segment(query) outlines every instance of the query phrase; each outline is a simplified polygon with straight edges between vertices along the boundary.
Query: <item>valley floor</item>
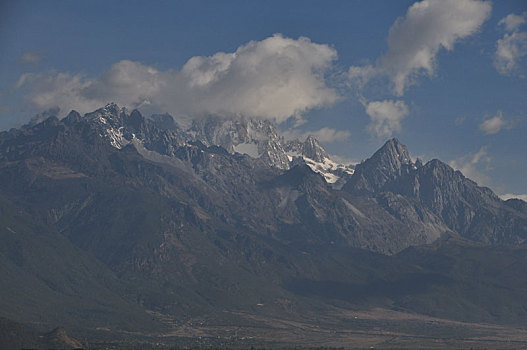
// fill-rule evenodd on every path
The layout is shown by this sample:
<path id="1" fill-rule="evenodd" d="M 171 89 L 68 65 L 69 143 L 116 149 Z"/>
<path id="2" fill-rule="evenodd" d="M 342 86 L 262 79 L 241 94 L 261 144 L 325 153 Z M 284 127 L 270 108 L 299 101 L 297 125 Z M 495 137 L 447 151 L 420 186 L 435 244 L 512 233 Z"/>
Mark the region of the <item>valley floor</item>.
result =
<path id="1" fill-rule="evenodd" d="M 251 348 L 316 348 L 320 347 L 357 349 L 527 349 L 527 328 L 519 328 L 486 324 L 460 322 L 379 308 L 357 311 L 335 308 L 332 312 L 325 314 L 311 315 L 300 321 L 269 317 L 261 315 L 245 313 L 225 312 L 225 318 L 236 318 L 243 321 L 244 326 L 235 326 L 223 324 L 216 319 L 203 318 L 190 320 L 183 324 L 173 326 L 171 331 L 151 338 L 143 333 L 145 341 L 160 349 L 176 347 L 189 348 Z M 113 344 L 116 348 L 120 348 L 118 344 Z M 108 342 L 104 346 L 112 346 Z"/>

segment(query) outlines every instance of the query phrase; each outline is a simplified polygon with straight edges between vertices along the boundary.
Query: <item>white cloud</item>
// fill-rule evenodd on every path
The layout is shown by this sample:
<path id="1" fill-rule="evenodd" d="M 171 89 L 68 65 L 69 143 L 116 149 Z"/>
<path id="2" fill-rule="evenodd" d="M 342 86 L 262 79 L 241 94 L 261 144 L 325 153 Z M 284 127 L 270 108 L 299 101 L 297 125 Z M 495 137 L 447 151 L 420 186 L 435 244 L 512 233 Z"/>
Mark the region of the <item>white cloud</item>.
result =
<path id="1" fill-rule="evenodd" d="M 314 136 L 318 141 L 323 142 L 337 142 L 347 140 L 351 135 L 349 131 L 345 130 L 337 130 L 332 128 L 324 127 L 318 130 L 314 131 L 301 132 L 297 129 L 287 130 L 281 133 L 284 138 L 290 140 L 294 139 L 298 139 L 302 141 L 306 139 L 310 135 Z"/>
<path id="2" fill-rule="evenodd" d="M 498 111 L 496 115 L 493 117 L 484 121 L 483 122 L 483 123 L 479 125 L 479 129 L 483 132 L 487 134 L 495 134 L 505 128 L 509 128 L 511 124 L 507 121 L 504 118 L 501 111 Z"/>
<path id="3" fill-rule="evenodd" d="M 189 59 L 180 71 L 163 71 L 135 62 L 124 60 L 113 65 L 110 70 L 95 78 L 89 78 L 80 74 L 52 73 L 45 75 L 24 74 L 17 85 L 29 89 L 29 99 L 39 110 L 59 107 L 63 115 L 73 108 L 82 113 L 90 111 L 110 101 L 132 108 L 144 106 L 154 110 L 165 111 L 177 116 L 198 117 L 204 115 L 219 115 L 223 116 L 242 115 L 248 117 L 270 119 L 281 123 L 291 117 L 297 117 L 311 109 L 333 104 L 339 97 L 337 92 L 326 84 L 325 75 L 337 57 L 336 51 L 327 45 L 314 43 L 304 36 L 296 40 L 275 35 L 261 41 L 253 41 L 241 46 L 233 53 L 218 53 L 209 57 L 200 56 Z"/>
<path id="4" fill-rule="evenodd" d="M 416 83 L 417 78 L 422 75 L 434 76 L 436 64 L 436 56 L 441 48 L 452 51 L 456 42 L 477 32 L 491 13 L 491 2 L 477 0 L 425 0 L 415 3 L 409 8 L 405 16 L 397 19 L 390 29 L 387 40 L 388 44 L 388 50 L 377 62 L 376 66 L 351 67 L 348 73 L 349 78 L 359 84 L 363 84 L 376 75 L 384 75 L 388 76 L 393 86 L 393 92 L 398 96 L 402 96 L 406 88 Z"/>
<path id="5" fill-rule="evenodd" d="M 164 86 L 168 83 L 171 72 L 160 72 L 150 67 L 131 61 L 123 60 L 113 65 L 109 71 L 94 79 L 90 79 L 81 74 L 72 75 L 67 73 L 51 72 L 44 74 L 27 73 L 22 75 L 16 85 L 17 88 L 28 88 L 28 93 L 27 97 L 34 106 L 38 112 L 57 108 L 62 116 L 66 115 L 70 110 L 74 109 L 82 113 L 90 112 L 112 101 L 131 108 L 136 108 L 156 97 Z"/>
<path id="6" fill-rule="evenodd" d="M 350 83 L 356 86 L 361 89 L 373 78 L 379 74 L 379 72 L 377 68 L 371 65 L 367 65 L 363 66 L 351 66 L 348 71 L 347 75 Z"/>
<path id="7" fill-rule="evenodd" d="M 38 64 L 42 59 L 43 58 L 39 55 L 33 52 L 26 52 L 21 56 L 20 61 L 23 64 Z"/>
<path id="8" fill-rule="evenodd" d="M 343 141 L 349 139 L 350 135 L 351 135 L 349 131 L 345 130 L 338 130 L 326 127 L 325 127 L 311 133 L 315 138 L 322 142 L 330 142 Z"/>
<path id="9" fill-rule="evenodd" d="M 391 28 L 388 37 L 388 51 L 380 60 L 382 69 L 387 72 L 394 86 L 394 92 L 400 96 L 408 86 L 414 84 L 416 77 L 422 74 L 433 75 L 436 63 L 436 55 L 440 49 L 453 50 L 454 44 L 458 40 L 469 36 L 476 32 L 491 13 L 491 6 L 490 2 L 471 0 L 425 0 L 413 4 L 408 10 L 406 16 L 397 20 Z"/>
<path id="10" fill-rule="evenodd" d="M 340 164 L 349 165 L 355 165 L 359 163 L 359 161 L 353 158 L 351 158 L 343 156 L 331 154 L 328 156 L 333 160 Z"/>
<path id="11" fill-rule="evenodd" d="M 510 32 L 518 30 L 520 26 L 527 22 L 527 12 L 524 12 L 520 15 L 510 14 L 498 22 L 498 25 L 503 25 L 507 31 L 511 31 Z"/>
<path id="12" fill-rule="evenodd" d="M 527 194 L 502 194 L 504 195 L 500 195 L 500 198 L 504 200 L 509 200 L 507 199 L 515 198 L 520 199 L 527 202 Z"/>
<path id="13" fill-rule="evenodd" d="M 449 165 L 453 168 L 462 172 L 464 176 L 476 182 L 482 186 L 490 186 L 490 178 L 486 175 L 479 169 L 483 166 L 485 170 L 490 170 L 490 164 L 492 159 L 488 156 L 487 149 L 484 145 L 477 153 L 473 154 L 468 154 L 456 159 L 449 162 Z"/>
<path id="14" fill-rule="evenodd" d="M 82 96 L 87 99 L 97 101 L 102 101 L 111 96 L 113 101 L 129 107 L 136 108 L 144 104 L 148 104 L 155 103 L 161 91 L 169 86 L 173 72 L 169 71 L 163 72 L 151 67 L 143 65 L 137 62 L 124 60 L 115 64 L 106 72 L 96 79 L 91 80 L 89 85 L 85 87 L 81 92 Z"/>
<path id="15" fill-rule="evenodd" d="M 26 96 L 31 104 L 34 105 L 38 112 L 58 108 L 66 114 L 71 108 L 83 111 L 93 110 L 93 108 L 101 103 L 84 98 L 82 91 L 93 82 L 87 80 L 80 74 L 76 75 L 72 75 L 65 73 L 59 73 L 53 72 L 45 75 L 44 74 L 26 73 L 21 76 L 16 85 L 17 88 L 29 88 L 29 95 Z"/>
<path id="16" fill-rule="evenodd" d="M 459 116 L 461 117 L 457 117 L 454 122 L 455 125 L 458 126 L 462 125 L 466 120 L 468 118 L 465 116 Z"/>
<path id="17" fill-rule="evenodd" d="M 515 32 L 511 34 L 505 34 L 503 38 L 498 40 L 494 63 L 498 72 L 504 75 L 510 75 L 518 69 L 518 62 L 527 55 L 527 32 Z"/>
<path id="18" fill-rule="evenodd" d="M 366 104 L 366 112 L 370 118 L 370 123 L 368 127 L 369 131 L 379 137 L 390 137 L 395 132 L 399 132 L 401 129 L 401 122 L 408 114 L 408 108 L 403 101 L 383 100 L 385 101 L 373 101 Z"/>

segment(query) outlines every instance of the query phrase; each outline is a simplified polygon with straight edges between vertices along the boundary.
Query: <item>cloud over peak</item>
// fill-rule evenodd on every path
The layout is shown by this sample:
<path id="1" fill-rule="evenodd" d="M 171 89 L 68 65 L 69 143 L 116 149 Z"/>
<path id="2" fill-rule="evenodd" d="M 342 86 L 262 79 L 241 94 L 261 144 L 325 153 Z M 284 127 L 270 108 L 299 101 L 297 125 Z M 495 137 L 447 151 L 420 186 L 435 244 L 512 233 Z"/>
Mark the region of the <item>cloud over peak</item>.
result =
<path id="1" fill-rule="evenodd" d="M 261 117 L 281 122 L 292 116 L 300 115 L 310 109 L 332 104 L 338 97 L 336 91 L 326 85 L 324 74 L 337 57 L 336 51 L 327 45 L 312 43 L 309 38 L 302 37 L 297 40 L 285 38 L 279 34 L 260 41 L 252 41 L 240 47 L 232 54 L 218 53 L 210 57 L 195 57 L 189 60 L 182 69 L 182 78 L 186 81 L 185 85 L 190 87 L 192 95 L 198 98 L 202 102 L 195 104 L 193 112 L 217 114 L 239 114 L 251 117 Z"/>
<path id="2" fill-rule="evenodd" d="M 343 141 L 347 140 L 351 135 L 350 131 L 344 130 L 337 130 L 333 128 L 324 127 L 318 130 L 303 132 L 297 129 L 292 129 L 283 131 L 282 135 L 285 139 L 289 140 L 296 139 L 303 141 L 309 136 L 315 137 L 318 141 L 327 143 Z"/>
<path id="3" fill-rule="evenodd" d="M 82 113 L 90 112 L 106 104 L 110 101 L 114 101 L 121 105 L 131 108 L 136 108 L 155 99 L 162 87 L 166 85 L 170 72 L 160 72 L 152 68 L 133 61 L 123 60 L 111 66 L 110 70 L 95 78 L 88 78 L 82 74 L 73 74 L 52 71 L 45 73 L 26 73 L 21 76 L 15 87 L 27 89 L 26 97 L 34 107 L 36 112 L 51 110 L 57 110 L 61 116 L 65 116 L 70 110 L 74 109 Z"/>
<path id="4" fill-rule="evenodd" d="M 366 112 L 370 119 L 370 123 L 368 126 L 369 132 L 379 137 L 390 137 L 395 132 L 399 132 L 401 129 L 401 121 L 408 115 L 409 111 L 405 103 L 402 101 L 385 100 L 383 101 L 374 101 L 366 103 Z"/>
<path id="5" fill-rule="evenodd" d="M 82 112 L 87 112 L 103 105 L 110 100 L 131 108 L 146 106 L 153 110 L 168 112 L 176 116 L 197 117 L 204 115 L 216 115 L 227 116 L 242 115 L 248 117 L 269 119 L 279 122 L 298 116 L 311 109 L 332 105 L 339 97 L 338 93 L 326 83 L 325 75 L 337 58 L 337 52 L 327 45 L 314 43 L 307 38 L 291 39 L 278 34 L 260 41 L 253 41 L 241 46 L 233 53 L 217 53 L 209 57 L 199 56 L 190 58 L 180 71 L 161 71 L 137 62 L 123 60 L 116 63 L 106 72 L 97 77 L 90 78 L 81 74 L 73 75 L 67 73 L 27 74 L 21 77 L 17 86 L 28 89 L 28 98 L 38 111 L 59 107 L 63 115 L 74 108 Z"/>

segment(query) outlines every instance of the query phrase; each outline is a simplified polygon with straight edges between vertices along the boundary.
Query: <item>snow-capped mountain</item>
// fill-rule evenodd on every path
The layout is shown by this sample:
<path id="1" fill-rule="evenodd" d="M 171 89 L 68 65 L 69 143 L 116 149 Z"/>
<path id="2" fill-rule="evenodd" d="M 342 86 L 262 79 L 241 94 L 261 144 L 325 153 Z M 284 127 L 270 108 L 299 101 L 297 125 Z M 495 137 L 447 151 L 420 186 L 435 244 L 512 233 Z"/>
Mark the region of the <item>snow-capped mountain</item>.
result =
<path id="1" fill-rule="evenodd" d="M 325 181 L 340 189 L 353 172 L 353 166 L 338 163 L 332 160 L 321 144 L 312 136 L 308 136 L 305 141 L 295 140 L 285 140 L 274 125 L 269 121 L 243 118 L 235 119 L 229 119 L 217 117 L 211 117 L 195 120 L 188 130 L 182 130 L 170 115 L 153 115 L 146 119 L 136 110 L 131 112 L 114 104 L 110 103 L 104 107 L 87 114 L 84 119 L 98 134 L 102 138 L 108 141 L 113 147 L 120 149 L 131 143 L 141 146 L 150 151 L 154 151 L 163 155 L 173 156 L 175 149 L 190 142 L 200 141 L 207 146 L 220 146 L 232 154 L 236 153 L 245 154 L 252 158 L 259 159 L 268 166 L 286 170 L 297 164 L 306 164 L 315 172 L 324 176 Z M 72 112 L 76 119 L 80 118 L 76 112 Z M 75 118 L 70 114 L 69 118 Z"/>
<path id="2" fill-rule="evenodd" d="M 323 175 L 326 181 L 340 188 L 345 182 L 349 175 L 353 174 L 353 165 L 341 164 L 332 160 L 321 144 L 311 135 L 303 142 L 297 139 L 291 140 L 285 140 L 272 123 L 266 120 L 241 119 L 226 119 L 214 117 L 209 117 L 194 122 L 188 133 L 198 140 L 207 145 L 219 145 L 231 153 L 247 154 L 253 158 L 260 158 L 267 164 L 282 169 L 287 169 L 296 164 L 305 163 L 314 171 Z"/>
<path id="3" fill-rule="evenodd" d="M 130 116 L 125 108 L 120 108 L 115 104 L 111 103 L 95 111 L 85 115 L 85 119 L 99 132 L 99 136 L 109 141 L 111 145 L 116 148 L 120 149 L 130 143 L 133 136 L 133 134 L 128 133 L 128 130 L 125 130 L 125 120 Z"/>
<path id="4" fill-rule="evenodd" d="M 246 154 L 254 158 L 261 158 L 267 165 L 283 169 L 290 169 L 290 162 L 283 147 L 283 141 L 274 125 L 268 121 L 264 120 L 244 119 L 229 119 L 214 117 L 210 117 L 194 121 L 191 127 L 188 131 L 193 138 L 202 142 L 206 145 L 212 145 L 221 146 L 231 153 L 237 152 L 242 154 Z"/>
<path id="5" fill-rule="evenodd" d="M 79 120 L 88 124 L 102 139 L 106 140 L 115 148 L 120 149 L 132 143 L 143 147 L 149 150 L 165 155 L 173 156 L 175 149 L 186 144 L 190 137 L 189 135 L 179 128 L 171 116 L 167 115 L 154 115 L 147 119 L 143 117 L 139 111 L 135 110 L 130 112 L 125 108 L 121 108 L 113 102 L 104 107 L 87 114 L 82 118 L 77 112 L 73 111 L 65 118 L 66 121 L 71 120 Z"/>
<path id="6" fill-rule="evenodd" d="M 194 320 L 196 315 L 224 315 L 226 309 L 247 312 L 260 311 L 268 305 L 279 305 L 268 309 L 269 315 L 292 317 L 289 308 L 281 308 L 283 298 L 316 304 L 317 313 L 325 298 L 333 314 L 336 296 L 359 305 L 407 307 L 414 310 L 422 307 L 423 295 L 436 301 L 428 304 L 435 315 L 445 315 L 445 305 L 455 305 L 448 315 L 462 318 L 477 311 L 486 317 L 498 310 L 512 310 L 501 318 L 508 322 L 515 317 L 525 325 L 525 289 L 519 282 L 525 270 L 525 247 L 527 240 L 527 204 L 519 200 L 503 201 L 489 189 L 478 185 L 439 160 L 413 162 L 407 147 L 395 139 L 387 141 L 374 155 L 351 170 L 334 162 L 315 138 L 285 141 L 270 122 L 244 120 L 202 119 L 188 130 L 182 130 L 169 115 L 146 117 L 111 104 L 82 117 L 74 111 L 61 121 L 55 117 L 0 133 L 0 210 L 2 246 L 0 253 L 5 274 L 0 274 L 0 300 L 12 316 L 24 315 L 29 320 L 38 320 L 41 315 L 72 322 L 94 318 L 93 326 L 121 324 L 124 330 L 132 319 L 142 332 L 158 312 Z M 35 314 L 35 303 L 21 302 L 20 296 L 30 295 L 46 309 Z M 474 270 L 474 258 L 487 265 Z M 501 277 L 513 270 L 505 284 Z M 336 287 L 339 294 L 325 294 Z M 349 177 L 341 189 L 342 176 Z"/>
<path id="7" fill-rule="evenodd" d="M 298 140 L 293 140 L 286 142 L 285 148 L 290 160 L 296 162 L 302 162 L 309 166 L 313 171 L 319 173 L 324 176 L 325 180 L 336 188 L 340 189 L 346 182 L 349 177 L 354 173 L 354 166 L 352 165 L 341 164 L 332 160 L 323 147 L 313 135 L 309 135 L 303 143 Z"/>

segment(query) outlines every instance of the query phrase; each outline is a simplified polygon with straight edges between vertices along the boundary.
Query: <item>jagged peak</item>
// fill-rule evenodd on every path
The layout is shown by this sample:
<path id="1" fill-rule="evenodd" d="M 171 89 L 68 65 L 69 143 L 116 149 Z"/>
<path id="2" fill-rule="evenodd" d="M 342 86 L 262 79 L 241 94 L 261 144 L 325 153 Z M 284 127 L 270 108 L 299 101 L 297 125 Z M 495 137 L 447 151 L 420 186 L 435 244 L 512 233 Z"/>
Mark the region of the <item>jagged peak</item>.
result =
<path id="1" fill-rule="evenodd" d="M 399 145 L 404 146 L 396 137 L 390 139 L 385 142 L 385 145 L 391 144 L 395 145 Z"/>
<path id="2" fill-rule="evenodd" d="M 173 117 L 169 114 L 167 113 L 163 113 L 165 114 L 152 114 L 148 119 L 153 122 L 154 125 L 158 128 L 164 130 L 175 130 L 180 129 L 180 127 Z"/>
<path id="3" fill-rule="evenodd" d="M 447 164 L 436 158 L 435 158 L 433 159 L 432 159 L 426 163 L 426 166 L 431 167 L 437 167 L 448 168 L 453 170 L 454 169 Z"/>
<path id="4" fill-rule="evenodd" d="M 386 141 L 384 145 L 373 155 L 371 159 L 378 158 L 385 158 L 387 157 L 393 160 L 395 160 L 403 164 L 412 164 L 411 158 L 406 145 L 402 144 L 397 138 L 393 138 L 387 141 Z"/>
<path id="5" fill-rule="evenodd" d="M 483 189 L 485 187 L 480 185 L 475 181 L 467 177 L 459 170 L 455 169 L 448 164 L 443 162 L 438 159 L 432 159 L 425 164 L 422 168 L 423 171 L 430 173 L 433 178 L 446 179 L 440 181 L 445 181 L 450 182 L 454 181 L 458 182 L 463 181 L 466 183 L 470 183 Z M 489 189 L 489 191 L 493 191 Z"/>
<path id="6" fill-rule="evenodd" d="M 318 162 L 323 162 L 324 160 L 329 158 L 329 156 L 325 150 L 319 142 L 313 135 L 309 135 L 304 142 L 303 147 L 303 155 L 308 158 L 312 159 Z"/>
<path id="7" fill-rule="evenodd" d="M 107 125 L 116 128 L 123 126 L 124 119 L 129 116 L 128 112 L 125 107 L 120 107 L 115 103 L 112 102 L 103 107 L 96 110 L 85 115 L 85 119 L 86 119 L 93 123 L 103 125 Z"/>
<path id="8" fill-rule="evenodd" d="M 412 161 L 406 145 L 402 144 L 398 139 L 394 138 L 389 140 L 378 150 L 374 153 L 372 157 L 363 162 L 360 166 L 365 169 L 369 169 L 368 172 L 376 169 L 389 177 L 392 177 L 401 173 L 402 168 L 410 166 L 415 167 Z"/>
<path id="9" fill-rule="evenodd" d="M 71 110 L 65 118 L 73 118 L 77 119 L 77 118 L 81 117 L 80 113 L 75 110 Z"/>
<path id="10" fill-rule="evenodd" d="M 119 112 L 120 110 L 119 106 L 114 102 L 109 102 L 111 103 L 107 103 L 102 109 L 104 110 L 111 111 L 115 111 Z"/>
<path id="11" fill-rule="evenodd" d="M 50 116 L 44 120 L 40 123 L 39 124 L 45 127 L 50 126 L 54 126 L 58 124 L 59 123 L 59 119 L 55 116 Z"/>
<path id="12" fill-rule="evenodd" d="M 123 114 L 128 114 L 126 108 L 124 107 L 119 107 L 116 103 L 112 102 L 92 112 L 86 114 L 86 116 L 99 116 L 101 115 L 107 118 L 108 117 L 117 117 Z"/>
<path id="13" fill-rule="evenodd" d="M 372 193 L 381 190 L 388 184 L 413 171 L 417 168 L 412 161 L 410 155 L 406 146 L 397 139 L 394 138 L 387 141 L 380 149 L 375 152 L 373 156 L 362 163 L 357 165 L 355 171 L 354 175 L 345 187 L 352 192 L 361 193 Z"/>
<path id="14" fill-rule="evenodd" d="M 503 202 L 505 203 L 505 204 L 517 210 L 522 212 L 527 213 L 527 202 L 519 198 L 511 198 Z"/>
<path id="15" fill-rule="evenodd" d="M 71 110 L 68 114 L 62 121 L 67 125 L 72 125 L 76 123 L 82 119 L 81 115 L 75 110 Z"/>
<path id="16" fill-rule="evenodd" d="M 435 158 L 427 162 L 423 167 L 424 169 L 428 169 L 432 170 L 437 174 L 441 173 L 442 174 L 449 174 L 450 177 L 454 174 L 459 174 L 459 176 L 465 178 L 464 173 L 463 175 L 461 171 L 455 169 L 448 164 L 440 160 Z"/>
<path id="17" fill-rule="evenodd" d="M 274 124 L 268 120 L 248 118 L 241 116 L 234 117 L 214 116 L 210 115 L 192 121 L 191 130 L 209 132 L 215 130 L 220 130 L 224 132 L 230 132 L 241 129 L 250 134 L 251 129 L 257 130 L 261 130 L 263 129 L 267 131 L 276 133 L 276 128 Z"/>
<path id="18" fill-rule="evenodd" d="M 137 117 L 143 118 L 143 117 L 140 111 L 136 109 L 135 109 L 130 113 L 130 117 L 134 116 Z"/>
<path id="19" fill-rule="evenodd" d="M 135 133 L 137 131 L 145 124 L 145 119 L 140 112 L 136 109 L 134 109 L 130 114 L 127 119 L 126 122 L 127 126 L 131 127 Z"/>
<path id="20" fill-rule="evenodd" d="M 321 144 L 319 142 L 314 136 L 310 134 L 310 135 L 307 136 L 305 141 L 304 142 L 305 145 L 309 145 L 313 147 L 322 148 Z"/>
<path id="21" fill-rule="evenodd" d="M 326 183 L 322 175 L 313 171 L 307 164 L 298 163 L 288 170 L 283 173 L 272 180 L 271 185 L 280 187 L 281 186 L 292 186 L 296 187 L 305 183 L 309 183 L 316 182 L 314 183 L 324 184 Z"/>
<path id="22" fill-rule="evenodd" d="M 242 143 L 255 143 L 265 142 L 269 140 L 277 140 L 279 137 L 276 127 L 268 120 L 252 119 L 241 117 L 231 118 L 211 116 L 206 117 L 194 120 L 189 130 L 197 138 L 208 144 L 212 144 L 219 145 L 226 148 L 231 152 L 233 151 L 232 147 Z"/>

